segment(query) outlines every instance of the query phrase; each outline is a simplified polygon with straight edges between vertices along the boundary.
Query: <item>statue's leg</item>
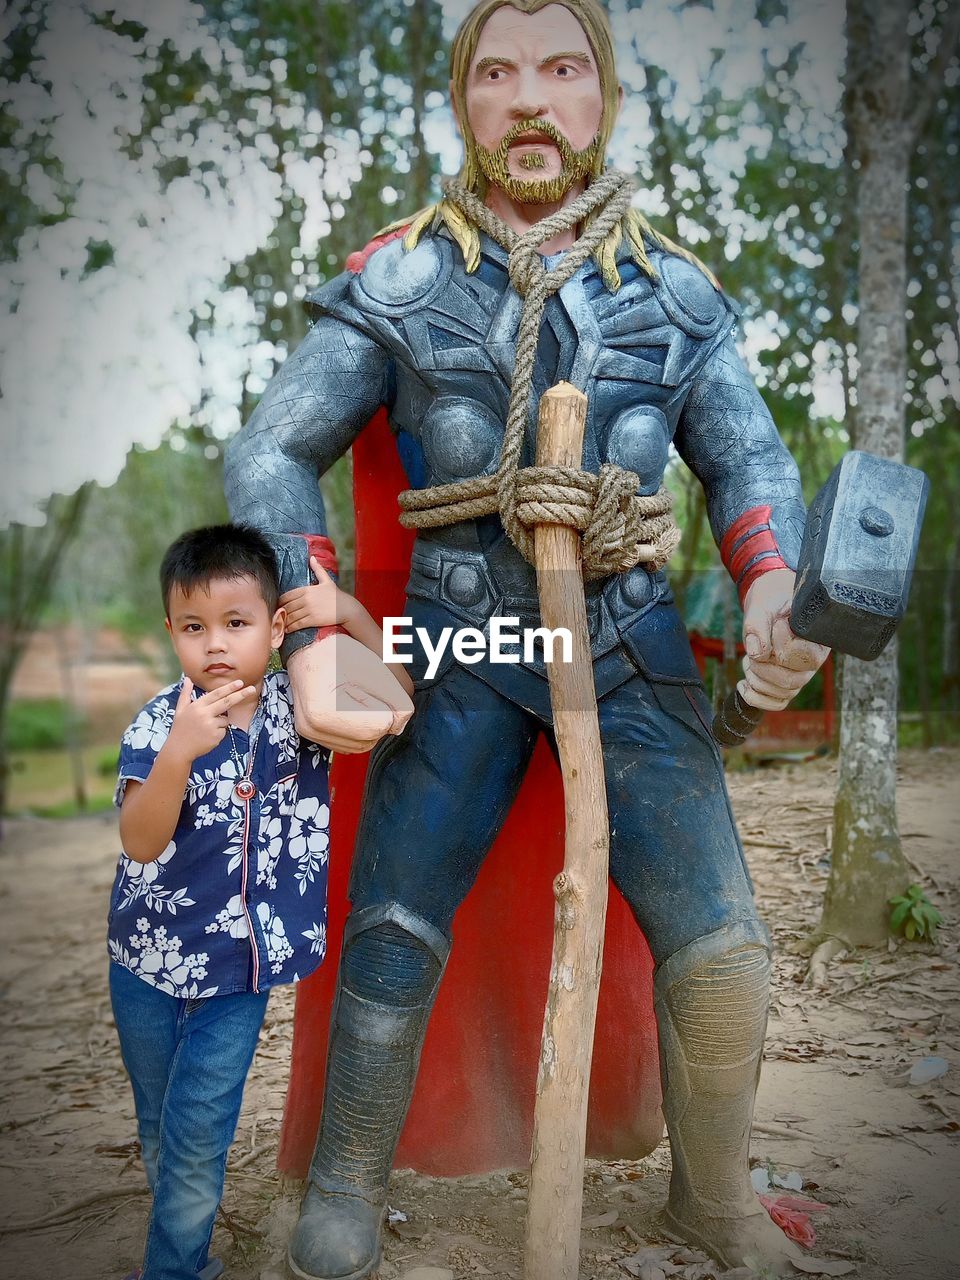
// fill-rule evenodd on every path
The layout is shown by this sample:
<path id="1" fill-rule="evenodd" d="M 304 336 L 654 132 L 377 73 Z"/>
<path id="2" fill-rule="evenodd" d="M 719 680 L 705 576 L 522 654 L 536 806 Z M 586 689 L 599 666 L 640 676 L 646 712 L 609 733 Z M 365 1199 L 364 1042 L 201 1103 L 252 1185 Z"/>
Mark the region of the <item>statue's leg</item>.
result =
<path id="1" fill-rule="evenodd" d="M 761 1206 L 749 1180 L 749 1138 L 766 1024 L 770 967 L 768 935 L 758 916 L 725 785 L 719 752 L 709 731 L 710 707 L 700 689 L 651 684 L 639 677 L 615 691 L 600 703 L 611 826 L 611 871 L 649 941 L 656 965 L 655 989 L 665 1116 L 674 1161 L 665 1224 L 675 1233 L 731 1268 L 751 1264 L 768 1275 L 793 1274 L 789 1259 L 800 1255 Z"/>
<path id="2" fill-rule="evenodd" d="M 411 1097 L 426 1026 L 449 949 L 447 937 L 427 921 L 397 903 L 354 911 L 347 922 L 337 994 L 332 1019 L 322 1122 L 297 1229 L 290 1242 L 289 1261 L 294 1275 L 334 1280 L 356 1279 L 373 1273 L 380 1260 L 380 1232 L 392 1159 Z"/>
<path id="3" fill-rule="evenodd" d="M 346 925 L 331 1031 L 322 1122 L 299 1222 L 290 1243 L 288 1261 L 293 1275 L 311 1280 L 360 1280 L 374 1273 L 380 1261 L 380 1240 L 390 1167 L 413 1091 L 423 1038 L 448 953 L 450 924 L 512 804 L 539 731 L 529 716 L 460 668 L 417 697 L 417 710 L 402 737 L 385 740 L 371 760 L 351 884 L 352 912 Z"/>

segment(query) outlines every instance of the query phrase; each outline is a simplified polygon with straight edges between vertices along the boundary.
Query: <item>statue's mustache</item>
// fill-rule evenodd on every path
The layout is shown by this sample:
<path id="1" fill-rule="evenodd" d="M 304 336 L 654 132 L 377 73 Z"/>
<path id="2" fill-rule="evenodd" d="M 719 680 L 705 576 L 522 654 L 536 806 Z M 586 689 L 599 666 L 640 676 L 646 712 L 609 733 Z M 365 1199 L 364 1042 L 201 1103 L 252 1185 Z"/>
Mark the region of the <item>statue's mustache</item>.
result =
<path id="1" fill-rule="evenodd" d="M 505 133 L 493 154 L 505 162 L 510 146 L 520 141 L 528 141 L 532 144 L 541 141 L 549 141 L 557 147 L 564 165 L 575 154 L 574 149 L 568 139 L 552 122 L 534 119 L 520 120 Z M 532 137 L 524 135 L 537 135 Z"/>

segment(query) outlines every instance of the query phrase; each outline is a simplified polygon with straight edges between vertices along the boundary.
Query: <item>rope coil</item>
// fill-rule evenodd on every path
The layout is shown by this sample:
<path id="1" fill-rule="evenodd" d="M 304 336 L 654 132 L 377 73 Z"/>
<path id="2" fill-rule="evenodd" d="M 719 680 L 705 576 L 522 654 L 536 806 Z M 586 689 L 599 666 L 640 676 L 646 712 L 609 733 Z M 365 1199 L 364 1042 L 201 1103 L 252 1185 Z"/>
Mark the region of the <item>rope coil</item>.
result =
<path id="1" fill-rule="evenodd" d="M 609 169 L 578 197 L 519 236 L 472 192 L 451 180 L 444 184 L 444 196 L 507 252 L 510 282 L 523 301 L 516 343 L 516 362 L 497 473 L 421 490 L 407 490 L 400 494 L 401 524 L 409 528 L 434 528 L 498 512 L 509 537 L 526 561 L 535 564 L 533 525 L 546 522 L 566 524 L 583 531 L 582 555 L 584 576 L 594 578 L 626 571 L 641 562 L 660 569 L 678 545 L 680 533 L 670 514 L 673 499 L 663 487 L 653 496 L 638 496 L 638 475 L 612 464 L 604 464 L 599 475 L 574 468 L 519 467 L 529 412 L 539 333 L 547 300 L 569 281 L 629 210 L 634 185 L 626 175 Z M 540 249 L 544 244 L 592 217 L 586 229 L 552 270 L 547 271 Z"/>

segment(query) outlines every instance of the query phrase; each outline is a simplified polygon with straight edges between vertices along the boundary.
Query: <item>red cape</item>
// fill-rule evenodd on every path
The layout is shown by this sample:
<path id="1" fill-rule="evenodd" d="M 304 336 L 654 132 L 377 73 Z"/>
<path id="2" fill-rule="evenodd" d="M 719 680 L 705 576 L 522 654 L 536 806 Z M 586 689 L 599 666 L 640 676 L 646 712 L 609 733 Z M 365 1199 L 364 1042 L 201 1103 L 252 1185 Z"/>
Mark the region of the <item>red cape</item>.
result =
<path id="1" fill-rule="evenodd" d="M 563 810 L 561 777 L 549 750 L 541 739 L 512 812 L 455 921 L 453 949 L 426 1038 L 417 1084 L 395 1163 L 430 1174 L 450 1176 L 526 1166 L 529 1160 L 538 1059 L 552 948 L 553 918 L 552 881 L 563 865 Z M 659 1142 L 662 1131 L 656 1030 L 652 1005 L 652 962 L 647 945 L 622 897 L 611 884 L 589 1106 L 587 1154 L 612 1158 L 641 1158 Z M 331 780 L 331 842 L 327 962 L 297 989 L 291 1074 L 277 1159 L 280 1172 L 300 1179 L 306 1174 L 320 1119 L 329 1021 L 347 904 L 347 885 L 368 756 L 341 756 L 334 761 Z M 356 528 L 356 593 L 375 618 L 404 613 L 403 586 L 415 535 L 397 524 L 397 495 L 407 484 L 384 413 L 380 412 L 353 445 Z"/>

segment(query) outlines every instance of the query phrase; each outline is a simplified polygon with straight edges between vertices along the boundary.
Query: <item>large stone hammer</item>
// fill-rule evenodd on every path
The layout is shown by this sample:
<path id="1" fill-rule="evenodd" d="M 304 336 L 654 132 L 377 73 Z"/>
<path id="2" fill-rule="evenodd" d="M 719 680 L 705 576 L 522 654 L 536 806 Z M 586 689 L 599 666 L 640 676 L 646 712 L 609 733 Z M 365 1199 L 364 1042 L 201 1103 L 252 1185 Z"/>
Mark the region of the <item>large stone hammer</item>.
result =
<path id="1" fill-rule="evenodd" d="M 867 661 L 875 659 L 888 644 L 905 612 L 929 486 L 927 475 L 917 469 L 862 451 L 849 451 L 839 463 L 809 508 L 797 569 L 796 585 L 789 624 L 797 636 Z M 746 703 L 736 688 L 727 697 L 713 724 L 714 737 L 724 746 L 737 746 L 745 740 L 763 717 L 763 710 Z"/>

